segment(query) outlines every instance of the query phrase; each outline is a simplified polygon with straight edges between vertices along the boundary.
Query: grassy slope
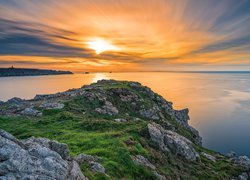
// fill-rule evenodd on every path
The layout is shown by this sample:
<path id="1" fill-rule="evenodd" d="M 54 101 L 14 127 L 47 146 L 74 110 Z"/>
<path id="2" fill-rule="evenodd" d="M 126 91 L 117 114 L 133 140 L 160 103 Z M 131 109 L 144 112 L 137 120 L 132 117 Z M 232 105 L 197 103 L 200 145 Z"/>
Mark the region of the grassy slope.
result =
<path id="1" fill-rule="evenodd" d="M 159 173 L 171 179 L 175 178 L 179 176 L 186 179 L 228 179 L 229 176 L 241 174 L 242 169 L 231 164 L 225 157 L 221 156 L 216 163 L 210 161 L 203 157 L 200 162 L 188 162 L 174 155 L 161 153 L 155 145 L 149 140 L 149 136 L 147 132 L 147 128 L 148 120 L 143 120 L 135 121 L 131 118 L 127 117 L 126 112 L 128 112 L 134 116 L 140 116 L 124 103 L 120 103 L 116 96 L 109 100 L 123 111 L 116 117 L 125 117 L 130 121 L 123 123 L 118 123 L 113 121 L 114 117 L 103 116 L 93 113 L 92 109 L 99 106 L 99 101 L 94 101 L 91 103 L 87 103 L 80 97 L 78 97 L 67 103 L 63 110 L 50 110 L 44 111 L 43 116 L 38 118 L 14 117 L 0 117 L 0 128 L 9 132 L 21 139 L 27 138 L 31 136 L 40 137 L 44 137 L 68 144 L 72 155 L 76 155 L 82 153 L 98 156 L 102 158 L 101 163 L 106 169 L 108 176 L 94 173 L 88 170 L 88 165 L 82 163 L 81 167 L 85 175 L 92 179 L 126 178 L 127 179 L 151 179 L 155 177 L 151 171 L 144 167 L 135 165 L 131 159 L 131 155 L 135 155 L 140 154 L 149 159 L 152 163 L 156 165 Z M 112 87 L 108 86 L 103 88 L 129 88 L 126 83 L 122 83 Z M 199 151 L 204 151 L 211 154 L 216 153 L 197 146 L 196 149 Z M 179 127 L 178 131 L 182 134 L 189 136 L 188 132 Z M 145 102 L 150 104 L 150 100 L 142 94 L 135 92 L 140 96 L 144 98 Z M 136 143 L 133 145 L 126 145 L 127 139 Z M 172 123 L 174 122 L 169 118 Z M 82 113 L 84 110 L 85 114 Z"/>

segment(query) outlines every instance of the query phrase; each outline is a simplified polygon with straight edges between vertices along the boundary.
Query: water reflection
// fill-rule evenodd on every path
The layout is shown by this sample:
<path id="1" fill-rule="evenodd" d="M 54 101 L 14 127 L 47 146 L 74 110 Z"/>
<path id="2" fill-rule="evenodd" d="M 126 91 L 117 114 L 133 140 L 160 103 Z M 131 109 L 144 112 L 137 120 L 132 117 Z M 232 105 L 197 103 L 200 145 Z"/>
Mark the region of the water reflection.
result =
<path id="1" fill-rule="evenodd" d="M 0 100 L 6 100 L 14 96 L 28 99 L 33 97 L 37 94 L 43 94 L 54 93 L 72 88 L 78 88 L 85 84 L 89 84 L 101 79 L 108 79 L 127 80 L 138 81 L 152 89 L 174 103 L 175 108 L 180 109 L 188 107 L 190 110 L 191 124 L 198 129 L 203 137 L 204 146 L 224 153 L 233 150 L 241 154 L 246 154 L 250 156 L 250 146 L 248 141 L 250 134 L 250 74 L 229 74 L 181 73 L 99 73 L 95 74 L 81 74 L 54 76 L 22 77 L 0 78 Z"/>

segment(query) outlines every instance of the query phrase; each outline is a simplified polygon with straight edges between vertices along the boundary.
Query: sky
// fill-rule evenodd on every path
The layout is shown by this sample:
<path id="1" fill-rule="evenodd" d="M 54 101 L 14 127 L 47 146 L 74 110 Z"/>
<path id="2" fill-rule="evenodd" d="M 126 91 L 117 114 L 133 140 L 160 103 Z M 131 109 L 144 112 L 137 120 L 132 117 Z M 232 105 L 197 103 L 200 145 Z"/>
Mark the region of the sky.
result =
<path id="1" fill-rule="evenodd" d="M 74 72 L 93 71 L 182 71 L 223 70 L 250 70 L 250 0 L 83 0 L 0 0 L 0 67 L 18 67 L 69 70 Z"/>

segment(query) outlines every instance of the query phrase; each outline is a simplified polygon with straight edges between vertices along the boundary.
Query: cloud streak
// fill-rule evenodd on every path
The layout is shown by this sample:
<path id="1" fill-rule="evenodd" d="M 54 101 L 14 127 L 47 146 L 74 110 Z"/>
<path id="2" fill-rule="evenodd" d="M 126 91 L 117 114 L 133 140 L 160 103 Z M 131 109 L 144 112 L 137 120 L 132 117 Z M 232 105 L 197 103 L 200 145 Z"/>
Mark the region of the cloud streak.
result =
<path id="1" fill-rule="evenodd" d="M 136 0 L 88 0 L 84 1 L 78 0 L 69 1 L 65 0 L 58 1 L 54 0 L 29 1 L 23 0 L 0 1 L 0 66 L 6 66 L 14 64 L 38 67 L 43 66 L 52 67 L 56 61 L 59 68 L 68 69 L 75 71 L 100 69 L 109 70 L 113 68 L 120 70 L 192 70 L 196 68 L 213 70 L 219 68 L 225 69 L 234 64 L 236 69 L 245 69 L 250 57 L 250 0 L 244 0 L 206 0 L 202 1 L 192 0 L 177 1 L 167 0 L 144 1 Z M 122 50 L 118 52 L 108 51 L 98 55 L 86 46 L 87 39 L 96 37 L 106 39 L 110 41 Z M 123 63 L 123 68 L 119 67 Z"/>

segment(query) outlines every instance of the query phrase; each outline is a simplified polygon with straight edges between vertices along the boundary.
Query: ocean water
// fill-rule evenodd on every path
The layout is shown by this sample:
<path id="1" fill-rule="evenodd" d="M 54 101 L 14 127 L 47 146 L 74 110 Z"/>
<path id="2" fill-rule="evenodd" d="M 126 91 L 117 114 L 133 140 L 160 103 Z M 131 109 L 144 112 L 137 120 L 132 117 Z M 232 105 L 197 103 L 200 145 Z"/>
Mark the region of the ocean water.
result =
<path id="1" fill-rule="evenodd" d="M 83 85 L 91 83 L 101 79 L 109 79 L 137 81 L 147 86 L 168 100 L 173 102 L 175 109 L 189 108 L 191 121 L 189 123 L 197 129 L 203 138 L 203 146 L 222 153 L 226 153 L 232 150 L 240 155 L 244 154 L 250 156 L 250 145 L 249 141 L 250 137 L 250 73 L 233 73 L 229 72 L 225 73 L 212 73 L 206 72 L 200 73 L 184 72 L 140 72 L 136 73 L 106 73 L 84 74 L 49 76 L 15 77 L 8 77 L 0 78 L 0 100 L 5 101 L 10 98 L 17 97 L 28 99 L 32 98 L 37 94 L 45 94 L 54 93 L 72 88 L 78 88 Z"/>

